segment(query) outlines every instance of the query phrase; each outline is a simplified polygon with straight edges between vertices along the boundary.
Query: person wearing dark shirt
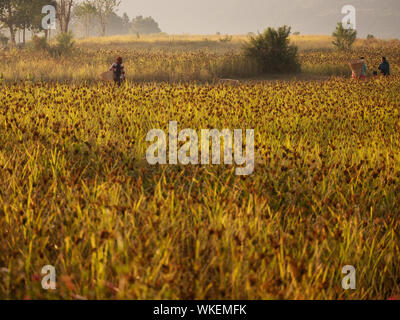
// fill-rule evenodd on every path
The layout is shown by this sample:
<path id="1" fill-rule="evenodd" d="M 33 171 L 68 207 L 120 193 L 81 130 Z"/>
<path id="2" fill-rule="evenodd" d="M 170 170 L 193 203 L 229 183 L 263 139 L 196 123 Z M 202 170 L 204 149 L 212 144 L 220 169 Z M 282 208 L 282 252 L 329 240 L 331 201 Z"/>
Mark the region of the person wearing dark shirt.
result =
<path id="1" fill-rule="evenodd" d="M 378 68 L 383 75 L 386 76 L 390 75 L 390 67 L 389 63 L 386 58 L 387 57 L 382 57 L 382 61 Z"/>
<path id="2" fill-rule="evenodd" d="M 124 65 L 122 63 L 122 57 L 118 57 L 116 60 L 116 62 L 111 66 L 110 71 L 113 71 L 114 75 L 114 81 L 119 87 L 121 84 L 121 82 L 125 80 L 125 75 L 126 77 Z"/>

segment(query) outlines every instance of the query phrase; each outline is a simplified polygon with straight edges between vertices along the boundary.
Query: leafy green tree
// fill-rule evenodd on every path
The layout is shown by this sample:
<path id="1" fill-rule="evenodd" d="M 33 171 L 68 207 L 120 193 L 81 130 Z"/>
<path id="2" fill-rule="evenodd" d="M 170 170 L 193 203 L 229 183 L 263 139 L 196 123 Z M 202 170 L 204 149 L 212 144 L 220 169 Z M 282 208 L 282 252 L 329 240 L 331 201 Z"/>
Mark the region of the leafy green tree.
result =
<path id="1" fill-rule="evenodd" d="M 23 31 L 23 42 L 25 45 L 26 39 L 26 30 L 37 32 L 42 31 L 42 20 L 45 14 L 42 13 L 42 8 L 47 5 L 52 5 L 56 7 L 56 0 L 20 0 L 19 11 L 19 19 L 18 28 Z M 47 30 L 44 31 L 47 32 Z"/>
<path id="2" fill-rule="evenodd" d="M 297 55 L 299 49 L 295 46 L 290 44 L 289 36 L 291 31 L 291 28 L 287 26 L 282 26 L 277 29 L 271 28 L 266 29 L 264 32 L 255 36 L 251 36 L 249 42 L 244 47 L 244 52 L 247 57 L 256 61 L 264 73 L 287 72 L 296 72 L 300 70 L 300 66 Z"/>
<path id="3" fill-rule="evenodd" d="M 332 36 L 336 39 L 331 43 L 339 50 L 350 50 L 357 37 L 357 31 L 353 29 L 350 28 L 346 29 L 340 21 L 337 25 L 335 32 L 333 32 Z"/>
<path id="4" fill-rule="evenodd" d="M 97 13 L 97 11 L 93 1 L 90 1 L 86 0 L 80 4 L 75 7 L 74 11 L 74 15 L 83 25 L 85 29 L 85 37 L 89 37 L 90 32 L 90 28 Z"/>
<path id="5" fill-rule="evenodd" d="M 131 32 L 137 34 L 148 34 L 161 33 L 161 29 L 160 29 L 158 24 L 152 17 L 148 17 L 144 18 L 143 16 L 136 16 L 138 17 L 134 18 L 131 24 Z"/>
<path id="6" fill-rule="evenodd" d="M 115 35 L 128 34 L 130 30 L 130 25 L 129 23 L 127 24 L 123 17 L 121 17 L 115 13 L 114 13 L 109 17 L 107 25 L 107 31 L 106 35 Z"/>
<path id="7" fill-rule="evenodd" d="M 123 24 L 126 29 L 129 29 L 130 25 L 130 19 L 127 13 L 125 13 L 127 12 L 123 13 L 122 20 Z"/>
<path id="8" fill-rule="evenodd" d="M 108 23 L 110 17 L 116 10 L 119 6 L 121 2 L 120 0 L 93 0 L 93 3 L 96 9 L 97 16 L 98 16 L 101 27 L 101 36 L 105 36 Z"/>
<path id="9" fill-rule="evenodd" d="M 13 46 L 16 42 L 16 36 L 17 30 L 23 30 L 23 41 L 25 44 L 25 36 L 26 30 L 31 30 L 38 31 L 42 30 L 41 23 L 44 16 L 42 13 L 42 7 L 46 5 L 55 5 L 55 0 L 0 0 L 0 25 L 7 28 L 10 33 L 10 39 Z"/>
<path id="10" fill-rule="evenodd" d="M 16 32 L 21 20 L 20 12 L 21 0 L 2 0 L 0 3 L 0 27 L 4 27 L 9 30 L 11 43 L 12 45 L 16 45 Z"/>

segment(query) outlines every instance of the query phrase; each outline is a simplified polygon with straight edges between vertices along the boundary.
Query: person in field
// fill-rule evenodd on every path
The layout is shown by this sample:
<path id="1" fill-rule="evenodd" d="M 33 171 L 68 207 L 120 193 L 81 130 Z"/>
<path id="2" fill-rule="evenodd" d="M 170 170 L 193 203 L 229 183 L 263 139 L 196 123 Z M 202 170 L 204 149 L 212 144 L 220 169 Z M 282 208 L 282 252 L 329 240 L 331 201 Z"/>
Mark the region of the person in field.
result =
<path id="1" fill-rule="evenodd" d="M 361 70 L 360 78 L 361 80 L 365 80 L 367 76 L 367 74 L 368 68 L 364 57 L 361 57 L 360 60 L 362 60 L 364 64 L 363 65 L 362 69 Z"/>
<path id="2" fill-rule="evenodd" d="M 382 57 L 382 59 L 381 63 L 378 68 L 378 71 L 379 69 L 382 75 L 386 76 L 390 75 L 390 67 L 389 63 L 386 58 L 387 57 Z"/>
<path id="3" fill-rule="evenodd" d="M 124 66 L 122 62 L 123 62 L 122 57 L 118 57 L 111 67 L 109 71 L 113 71 L 114 81 L 119 87 L 121 84 L 125 79 L 126 75 Z"/>
<path id="4" fill-rule="evenodd" d="M 365 80 L 367 76 L 368 68 L 364 57 L 361 57 L 359 61 L 363 63 L 363 65 L 361 69 L 360 73 L 358 76 L 353 70 L 352 74 L 352 78 L 354 79 L 358 79 Z"/>

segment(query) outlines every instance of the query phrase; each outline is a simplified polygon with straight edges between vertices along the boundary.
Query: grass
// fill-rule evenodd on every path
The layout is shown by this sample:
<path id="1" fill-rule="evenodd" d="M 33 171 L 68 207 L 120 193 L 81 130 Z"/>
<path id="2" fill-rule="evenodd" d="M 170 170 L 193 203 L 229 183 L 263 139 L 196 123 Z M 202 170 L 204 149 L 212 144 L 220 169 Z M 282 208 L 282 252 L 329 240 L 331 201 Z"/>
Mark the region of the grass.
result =
<path id="1" fill-rule="evenodd" d="M 227 42 L 221 42 L 227 36 L 170 36 L 162 35 L 137 38 L 134 36 L 123 36 L 77 40 L 77 48 L 72 55 L 60 58 L 53 58 L 46 52 L 27 50 L 0 51 L 0 79 L 10 82 L 24 80 L 63 82 L 89 82 L 98 81 L 100 74 L 108 69 L 117 56 L 123 56 L 129 80 L 139 82 L 148 81 L 192 81 L 211 82 L 223 78 L 248 79 L 262 76 L 260 68 L 243 56 L 241 49 L 248 36 L 234 36 Z M 316 76 L 350 76 L 351 72 L 348 65 L 349 61 L 361 56 L 365 56 L 371 72 L 377 69 L 381 56 L 385 55 L 392 64 L 392 73 L 399 73 L 399 65 L 395 62 L 400 60 L 400 42 L 396 40 L 358 40 L 355 44 L 353 51 L 345 52 L 338 52 L 332 49 L 331 37 L 323 36 L 292 36 L 292 41 L 300 47 L 299 58 L 302 65 L 302 73 L 312 79 Z"/>
<path id="2" fill-rule="evenodd" d="M 121 90 L 101 84 L 2 83 L 0 90 L 0 224 L 0 297 L 23 299 L 314 299 L 386 299 L 400 294 L 399 202 L 400 168 L 400 77 L 357 82 L 335 77 L 327 81 L 259 82 L 229 86 L 206 84 L 128 83 Z M 169 120 L 178 120 L 179 129 L 191 128 L 197 131 L 206 128 L 254 129 L 257 163 L 254 174 L 248 177 L 237 177 L 232 166 L 149 166 L 144 157 L 149 143 L 145 142 L 146 133 L 153 128 L 166 129 Z M 41 268 L 49 263 L 57 269 L 57 291 L 41 290 Z M 341 286 L 342 268 L 346 265 L 354 265 L 357 272 L 357 290 L 344 291 Z"/>

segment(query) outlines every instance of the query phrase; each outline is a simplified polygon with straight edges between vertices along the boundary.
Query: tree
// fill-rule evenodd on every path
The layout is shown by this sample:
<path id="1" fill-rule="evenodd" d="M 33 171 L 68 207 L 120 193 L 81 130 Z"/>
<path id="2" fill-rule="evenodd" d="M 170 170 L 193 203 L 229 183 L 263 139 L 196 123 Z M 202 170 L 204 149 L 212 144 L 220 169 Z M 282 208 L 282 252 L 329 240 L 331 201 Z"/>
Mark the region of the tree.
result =
<path id="1" fill-rule="evenodd" d="M 69 25 L 71 21 L 72 17 L 72 11 L 74 4 L 75 0 L 56 0 L 56 9 L 58 21 L 60 26 L 61 32 L 66 33 L 69 31 Z"/>
<path id="2" fill-rule="evenodd" d="M 0 24 L 8 29 L 10 33 L 11 44 L 14 45 L 16 44 L 16 32 L 20 22 L 21 17 L 20 14 L 20 10 L 21 0 L 2 0 L 0 3 Z"/>
<path id="3" fill-rule="evenodd" d="M 94 17 L 96 16 L 97 12 L 96 8 L 92 1 L 87 0 L 75 7 L 74 11 L 74 15 L 83 23 L 85 30 L 85 37 L 89 37 L 90 32 L 90 28 L 93 22 Z"/>
<path id="4" fill-rule="evenodd" d="M 96 9 L 96 13 L 99 19 L 99 20 L 101 27 L 101 36 L 105 36 L 106 34 L 106 30 L 108 22 L 110 17 L 115 11 L 120 4 L 122 2 L 119 0 L 94 0 L 93 3 Z"/>
<path id="5" fill-rule="evenodd" d="M 130 19 L 127 13 L 125 12 L 122 16 L 122 22 L 124 26 L 124 28 L 128 30 L 129 32 L 130 24 Z"/>
<path id="6" fill-rule="evenodd" d="M 42 8 L 47 5 L 51 5 L 56 6 L 56 2 L 53 0 L 20 0 L 18 8 L 18 23 L 17 27 L 23 31 L 23 42 L 25 45 L 26 39 L 26 30 L 37 31 L 42 31 L 42 20 L 44 16 L 42 12 Z"/>
<path id="7" fill-rule="evenodd" d="M 41 9 L 43 5 L 49 4 L 49 0 L 2 0 L 0 3 L 0 24 L 4 26 L 9 30 L 11 43 L 12 45 L 16 45 L 16 33 L 18 29 L 23 31 L 23 41 L 25 44 L 25 33 L 27 29 L 32 29 L 38 25 L 39 21 L 41 22 L 42 16 Z"/>
<path id="8" fill-rule="evenodd" d="M 340 21 L 337 25 L 335 32 L 334 31 L 332 35 L 335 39 L 332 43 L 337 49 L 342 50 L 350 50 L 357 37 L 357 31 L 350 28 L 346 29 Z"/>
<path id="9" fill-rule="evenodd" d="M 31 28 L 32 24 L 33 24 L 34 18 L 35 13 L 32 11 L 35 7 L 31 4 L 38 2 L 36 1 L 22 0 L 20 3 L 19 14 L 20 18 L 19 20 L 18 27 L 23 30 L 23 42 L 25 45 L 26 39 L 26 30 Z"/>
<path id="10" fill-rule="evenodd" d="M 299 49 L 295 46 L 290 44 L 289 36 L 292 28 L 286 26 L 282 26 L 277 29 L 271 28 L 266 29 L 263 33 L 251 37 L 248 43 L 244 47 L 244 52 L 247 57 L 257 62 L 263 72 L 267 73 L 276 72 L 296 72 L 300 70 L 300 66 L 297 55 Z"/>
<path id="11" fill-rule="evenodd" d="M 161 33 L 161 29 L 159 27 L 158 23 L 151 17 L 142 18 L 144 17 L 142 16 L 137 16 L 137 17 L 133 19 L 131 26 L 131 32 L 134 33 L 139 34 L 146 34 Z"/>
<path id="12" fill-rule="evenodd" d="M 129 30 L 130 26 L 129 23 L 127 24 L 123 17 L 121 17 L 115 13 L 112 13 L 108 19 L 107 26 L 107 31 L 106 35 L 115 35 L 128 34 L 130 29 Z"/>

